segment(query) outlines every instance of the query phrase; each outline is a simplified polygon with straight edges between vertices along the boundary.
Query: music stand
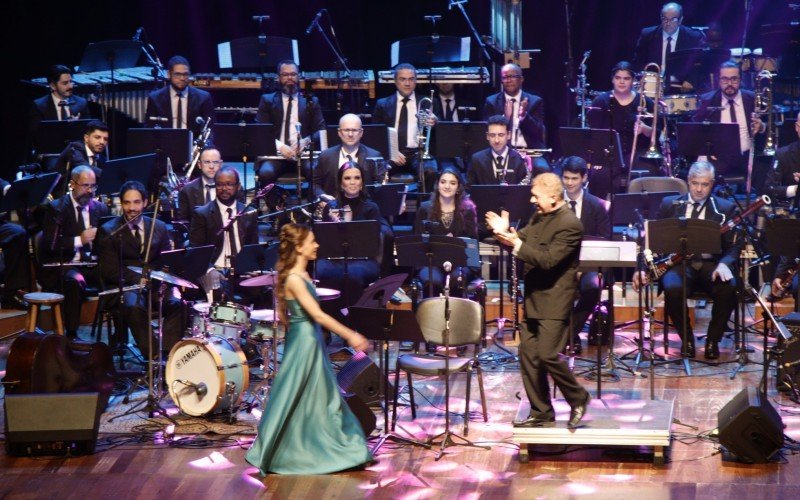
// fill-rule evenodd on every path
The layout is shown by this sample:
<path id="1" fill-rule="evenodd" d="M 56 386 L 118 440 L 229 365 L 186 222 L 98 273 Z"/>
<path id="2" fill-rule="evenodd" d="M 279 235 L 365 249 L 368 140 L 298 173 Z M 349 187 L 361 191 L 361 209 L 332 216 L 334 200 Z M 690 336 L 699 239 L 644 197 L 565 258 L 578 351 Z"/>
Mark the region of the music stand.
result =
<path id="1" fill-rule="evenodd" d="M 52 154 L 61 153 L 70 142 L 78 140 L 82 138 L 85 132 L 87 124 L 93 120 L 89 119 L 79 119 L 75 120 L 44 120 L 39 123 L 36 133 L 35 142 L 37 152 L 47 154 Z"/>
<path id="2" fill-rule="evenodd" d="M 718 223 L 710 220 L 700 219 L 687 219 L 682 217 L 645 221 L 645 247 L 655 253 L 666 255 L 673 253 L 685 256 L 680 262 L 682 282 L 683 332 L 681 357 L 673 360 L 665 360 L 662 364 L 681 362 L 687 375 L 691 375 L 690 359 L 688 355 L 688 322 L 686 272 L 686 256 L 693 254 L 719 254 L 721 250 L 721 241 Z"/>
<path id="3" fill-rule="evenodd" d="M 77 68 L 80 72 L 84 73 L 104 71 L 110 71 L 112 80 L 111 83 L 116 83 L 113 74 L 116 69 L 120 69 L 136 67 L 142 50 L 142 42 L 131 40 L 108 40 L 94 43 L 90 43 L 85 47 L 80 64 Z"/>
<path id="4" fill-rule="evenodd" d="M 639 217 L 636 212 L 644 219 L 656 219 L 661 204 L 664 198 L 681 194 L 675 191 L 658 191 L 656 192 L 624 193 L 614 194 L 611 206 L 611 219 L 612 225 L 617 226 L 639 223 Z"/>
<path id="5" fill-rule="evenodd" d="M 58 172 L 47 173 L 27 176 L 12 182 L 10 187 L 3 197 L 0 203 L 0 213 L 15 210 L 20 214 L 25 214 L 28 209 L 44 203 L 49 195 L 55 187 L 61 176 Z"/>
<path id="6" fill-rule="evenodd" d="M 734 151 L 738 154 L 740 150 L 739 128 L 737 124 L 731 123 L 702 122 L 698 123 L 688 122 L 678 122 L 677 127 L 677 140 L 681 153 L 685 156 L 702 156 L 722 158 L 730 157 L 730 151 Z"/>
<path id="7" fill-rule="evenodd" d="M 217 44 L 218 65 L 220 69 L 255 70 L 276 66 L 281 60 L 291 60 L 299 63 L 299 55 L 297 41 L 289 38 L 272 36 L 258 37 L 253 36 L 235 39 Z"/>
<path id="8" fill-rule="evenodd" d="M 466 247 L 466 242 L 457 237 L 423 234 L 425 235 L 416 235 L 402 236 L 395 238 L 395 243 L 398 265 L 416 268 L 427 267 L 429 279 L 428 290 L 428 297 L 433 296 L 432 270 L 434 266 L 439 268 L 447 261 L 451 262 L 453 268 L 466 266 L 467 262 Z"/>
<path id="9" fill-rule="evenodd" d="M 562 156 L 578 156 L 584 159 L 589 165 L 589 186 L 600 184 L 611 191 L 611 175 L 615 168 L 619 171 L 623 171 L 625 167 L 621 144 L 618 132 L 612 129 L 602 129 L 559 127 L 559 137 L 562 147 Z M 598 178 L 602 174 L 604 179 Z"/>
<path id="10" fill-rule="evenodd" d="M 144 154 L 146 155 L 135 156 L 110 160 L 105 163 L 102 175 L 97 179 L 98 185 L 97 190 L 97 194 L 111 195 L 118 192 L 121 185 L 127 181 L 138 181 L 146 186 L 155 165 L 156 154 Z"/>
<path id="11" fill-rule="evenodd" d="M 670 76 L 675 76 L 681 82 L 685 80 L 690 82 L 694 88 L 693 92 L 698 92 L 712 88 L 711 81 L 718 73 L 720 64 L 731 59 L 730 50 L 726 49 L 692 48 L 691 49 L 677 50 L 666 54 L 666 75 L 664 79 L 669 86 Z"/>
<path id="12" fill-rule="evenodd" d="M 416 343 L 425 341 L 414 312 L 406 310 L 359 307 L 350 307 L 348 316 L 353 327 L 368 339 L 381 342 L 381 361 L 387 369 L 383 370 L 383 385 L 384 399 L 383 403 L 384 427 L 377 444 L 370 451 L 374 455 L 387 439 L 403 444 L 409 444 L 431 449 L 429 444 L 400 436 L 389 430 L 389 377 L 388 373 L 389 361 L 389 341 L 408 341 Z M 396 406 L 393 406 L 393 418 L 396 419 Z M 398 391 L 397 386 L 394 393 Z"/>
<path id="13" fill-rule="evenodd" d="M 352 307 L 385 308 L 393 295 L 402 285 L 409 276 L 407 273 L 399 273 L 382 278 L 369 285 L 364 291 L 359 299 L 354 303 Z"/>
<path id="14" fill-rule="evenodd" d="M 241 159 L 243 168 L 243 177 L 242 181 L 243 191 L 247 191 L 247 164 L 249 158 L 256 158 L 260 156 L 277 156 L 274 124 L 223 124 L 215 123 L 211 126 L 215 144 L 223 154 L 223 159 Z M 254 160 L 254 176 L 257 182 L 256 164 Z"/>
<path id="15" fill-rule="evenodd" d="M 406 184 L 398 183 L 392 183 L 388 184 L 374 184 L 365 186 L 369 198 L 378 205 L 382 215 L 387 218 L 392 218 L 399 215 L 406 195 Z"/>
<path id="16" fill-rule="evenodd" d="M 156 157 L 155 168 L 151 176 L 150 182 L 146 185 L 150 187 L 151 192 L 156 192 L 153 188 L 167 172 L 167 159 L 171 163 L 172 167 L 179 172 L 183 172 L 191 159 L 192 143 L 192 132 L 188 129 L 158 128 L 130 128 L 127 133 L 127 154 L 131 156 L 155 153 Z"/>
<path id="17" fill-rule="evenodd" d="M 192 247 L 185 249 L 181 249 L 165 251 L 160 254 L 159 262 L 163 271 L 167 273 L 172 274 L 199 285 L 199 280 L 208 270 L 213 256 L 215 245 L 205 245 L 207 246 Z"/>
<path id="18" fill-rule="evenodd" d="M 237 267 L 236 272 L 241 275 L 274 269 L 278 256 L 279 243 L 273 242 L 271 243 L 264 243 L 244 245 L 237 255 L 236 260 Z"/>
<path id="19" fill-rule="evenodd" d="M 390 154 L 388 128 L 385 124 L 371 124 L 362 126 L 363 131 L 362 137 L 360 142 L 376 150 L 385 158 L 389 158 Z M 338 134 L 338 125 L 328 125 L 326 132 L 328 143 L 328 147 L 332 147 L 341 144 L 341 139 Z"/>
<path id="20" fill-rule="evenodd" d="M 439 122 L 433 129 L 432 145 L 433 149 L 433 156 L 449 158 L 458 157 L 469 160 L 473 154 L 487 148 L 486 137 L 486 122 Z"/>
<path id="21" fill-rule="evenodd" d="M 409 63 L 418 67 L 428 67 L 434 63 L 447 63 L 470 62 L 470 37 L 438 36 L 436 42 L 432 43 L 432 36 L 418 36 L 395 41 L 391 46 L 391 67 L 395 66 L 401 62 Z"/>

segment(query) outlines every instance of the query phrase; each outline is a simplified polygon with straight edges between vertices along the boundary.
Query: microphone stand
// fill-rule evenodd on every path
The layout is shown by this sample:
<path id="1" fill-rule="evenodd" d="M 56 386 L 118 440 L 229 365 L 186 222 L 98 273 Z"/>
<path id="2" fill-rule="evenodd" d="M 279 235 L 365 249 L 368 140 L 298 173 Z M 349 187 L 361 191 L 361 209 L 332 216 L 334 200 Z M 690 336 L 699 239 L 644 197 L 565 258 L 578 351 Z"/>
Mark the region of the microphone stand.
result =
<path id="1" fill-rule="evenodd" d="M 463 4 L 467 3 L 468 0 L 449 0 L 448 10 L 454 6 L 457 7 L 462 14 L 479 48 L 478 55 L 478 63 L 479 67 L 483 67 L 487 63 L 492 61 L 485 44 L 465 10 Z M 480 89 L 479 102 L 483 102 L 485 99 L 485 85 L 479 85 Z"/>

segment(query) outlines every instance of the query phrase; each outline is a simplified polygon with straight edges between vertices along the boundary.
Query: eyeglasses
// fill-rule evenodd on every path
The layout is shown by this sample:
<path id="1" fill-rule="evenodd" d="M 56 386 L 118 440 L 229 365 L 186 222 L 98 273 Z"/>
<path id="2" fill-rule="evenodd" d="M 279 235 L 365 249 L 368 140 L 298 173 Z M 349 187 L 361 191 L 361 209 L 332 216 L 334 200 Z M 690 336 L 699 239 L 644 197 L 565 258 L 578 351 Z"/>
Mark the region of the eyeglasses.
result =
<path id="1" fill-rule="evenodd" d="M 86 190 L 92 190 L 92 191 L 97 189 L 97 184 L 74 184 L 78 187 L 82 188 Z"/>
<path id="2" fill-rule="evenodd" d="M 287 73 L 285 72 L 281 72 L 279 75 L 280 77 L 285 78 L 291 77 L 294 78 L 298 77 L 298 73 L 296 72 Z"/>
<path id="3" fill-rule="evenodd" d="M 183 79 L 184 78 L 188 78 L 190 77 L 190 73 L 186 72 L 172 72 L 171 75 L 172 76 L 174 77 Z"/>
<path id="4" fill-rule="evenodd" d="M 222 183 L 218 182 L 214 185 L 217 187 L 230 188 L 234 188 L 238 187 L 238 182 L 234 183 Z"/>
<path id="5" fill-rule="evenodd" d="M 683 18 L 679 17 L 670 18 L 664 17 L 663 16 L 660 18 L 662 23 L 672 24 L 673 23 L 677 23 Z"/>
<path id="6" fill-rule="evenodd" d="M 503 75 L 502 77 L 501 75 L 501 80 L 508 80 L 519 79 L 523 77 L 520 75 Z"/>
<path id="7" fill-rule="evenodd" d="M 357 134 L 362 132 L 364 130 L 362 129 L 340 129 L 338 130 L 344 134 Z"/>
<path id="8" fill-rule="evenodd" d="M 719 79 L 721 83 L 725 84 L 730 83 L 737 83 L 740 81 L 740 77 L 722 77 Z"/>
<path id="9" fill-rule="evenodd" d="M 202 164 L 207 165 L 213 165 L 217 166 L 222 164 L 224 162 L 220 160 L 204 160 L 203 159 Z"/>

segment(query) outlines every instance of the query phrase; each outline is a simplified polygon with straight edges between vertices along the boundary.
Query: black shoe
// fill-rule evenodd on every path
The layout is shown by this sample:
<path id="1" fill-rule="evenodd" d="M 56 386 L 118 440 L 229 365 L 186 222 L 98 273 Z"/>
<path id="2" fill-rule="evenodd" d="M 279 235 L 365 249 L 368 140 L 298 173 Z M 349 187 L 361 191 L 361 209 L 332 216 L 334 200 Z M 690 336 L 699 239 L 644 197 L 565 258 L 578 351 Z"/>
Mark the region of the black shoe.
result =
<path id="1" fill-rule="evenodd" d="M 587 393 L 585 400 L 581 403 L 571 408 L 570 417 L 567 426 L 570 429 L 574 429 L 578 427 L 582 419 L 586 413 L 588 404 L 591 399 L 590 395 Z"/>
<path id="2" fill-rule="evenodd" d="M 719 351 L 718 342 L 709 340 L 706 344 L 704 354 L 705 359 L 714 360 L 719 358 Z"/>
<path id="3" fill-rule="evenodd" d="M 686 351 L 687 357 L 692 358 L 696 357 L 696 350 L 694 340 L 692 339 L 688 344 L 686 347 Z M 682 352 L 683 350 L 683 345 L 682 347 Z"/>
<path id="4" fill-rule="evenodd" d="M 555 424 L 555 417 L 549 417 L 537 416 L 529 415 L 528 417 L 522 420 L 514 420 L 512 423 L 514 427 L 553 427 Z"/>
<path id="5" fill-rule="evenodd" d="M 578 340 L 579 341 L 574 341 L 573 346 L 573 353 L 574 355 L 578 355 L 582 354 L 582 346 L 580 341 Z"/>

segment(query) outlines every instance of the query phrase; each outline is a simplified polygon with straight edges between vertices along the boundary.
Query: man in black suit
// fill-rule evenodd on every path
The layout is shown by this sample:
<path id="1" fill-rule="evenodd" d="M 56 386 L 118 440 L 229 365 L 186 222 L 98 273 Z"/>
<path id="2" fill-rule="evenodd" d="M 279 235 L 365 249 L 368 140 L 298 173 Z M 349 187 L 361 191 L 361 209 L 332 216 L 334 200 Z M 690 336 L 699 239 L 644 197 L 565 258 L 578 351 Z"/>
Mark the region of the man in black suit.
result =
<path id="1" fill-rule="evenodd" d="M 49 68 L 47 79 L 50 90 L 49 94 L 33 101 L 29 116 L 29 131 L 31 138 L 34 140 L 41 120 L 55 120 L 60 121 L 91 118 L 87 100 L 79 96 L 73 95 L 73 88 L 72 71 L 69 67 L 62 65 L 54 65 Z"/>
<path id="2" fill-rule="evenodd" d="M 258 243 L 257 213 L 254 209 L 241 215 L 229 229 L 223 230 L 233 216 L 244 211 L 246 207 L 243 203 L 237 201 L 235 197 L 240 187 L 238 172 L 232 166 L 222 166 L 215 175 L 216 198 L 202 206 L 195 208 L 191 219 L 189 237 L 189 246 L 194 247 L 208 245 L 216 245 L 212 260 L 212 266 L 201 280 L 201 284 L 208 295 L 212 294 L 217 289 L 224 297 L 213 297 L 217 300 L 233 300 L 233 290 L 228 281 L 228 273 L 235 264 L 235 257 L 244 245 Z"/>
<path id="3" fill-rule="evenodd" d="M 203 150 L 200 155 L 198 163 L 201 175 L 183 186 L 179 192 L 178 215 L 178 220 L 189 222 L 193 213 L 194 209 L 216 199 L 216 191 L 214 181 L 216 173 L 223 164 L 221 154 L 218 149 L 211 147 Z"/>
<path id="4" fill-rule="evenodd" d="M 191 73 L 189 62 L 184 56 L 175 55 L 167 63 L 169 85 L 158 90 L 151 92 L 148 96 L 145 115 L 146 119 L 146 125 L 152 126 L 157 125 L 167 128 L 189 129 L 196 139 L 209 119 L 213 122 L 214 112 L 213 100 L 210 93 L 189 85 Z"/>
<path id="5" fill-rule="evenodd" d="M 372 184 L 383 180 L 375 170 L 373 162 L 367 162 L 368 158 L 382 157 L 381 153 L 365 145 L 360 142 L 363 135 L 362 121 L 356 114 L 346 114 L 340 118 L 338 133 L 341 141 L 340 145 L 331 147 L 321 152 L 314 173 L 314 188 L 317 195 L 325 194 L 336 197 L 339 192 L 339 187 L 337 183 L 337 173 L 340 167 L 349 161 L 353 161 L 361 167 L 365 177 L 362 181 L 364 185 Z"/>
<path id="6" fill-rule="evenodd" d="M 521 68 L 517 64 L 509 63 L 501 68 L 501 80 L 503 91 L 487 97 L 483 107 L 482 115 L 485 120 L 494 115 L 503 115 L 508 121 L 511 134 L 509 143 L 511 147 L 526 149 L 545 149 L 545 141 L 546 131 L 544 123 L 544 105 L 541 97 L 521 90 L 524 79 Z M 538 157 L 533 160 L 534 165 L 543 170 L 549 170 L 549 165 L 543 157 Z"/>
<path id="7" fill-rule="evenodd" d="M 797 207 L 798 185 L 800 182 L 800 141 L 796 141 L 778 149 L 775 156 L 776 160 L 773 168 L 769 171 L 765 185 L 765 190 L 767 194 L 775 198 L 783 200 L 792 200 Z M 800 120 L 795 122 L 795 131 L 800 138 Z"/>
<path id="8" fill-rule="evenodd" d="M 642 30 L 639 37 L 634 51 L 633 60 L 634 65 L 637 70 L 643 70 L 645 66 L 651 63 L 658 64 L 662 72 L 669 93 L 692 90 L 692 86 L 687 80 L 690 75 L 685 74 L 685 70 L 678 68 L 667 68 L 666 59 L 668 53 L 689 49 L 705 47 L 705 37 L 702 31 L 682 26 L 683 16 L 683 10 L 681 5 L 674 2 L 663 4 L 660 15 L 661 25 L 647 27 Z"/>
<path id="9" fill-rule="evenodd" d="M 726 149 L 725 153 L 715 158 L 711 158 L 718 174 L 746 174 L 746 170 L 752 139 L 757 134 L 764 133 L 765 125 L 758 115 L 754 114 L 755 104 L 755 95 L 752 91 L 741 89 L 741 78 L 739 66 L 733 61 L 726 61 L 719 66 L 719 89 L 702 95 L 692 121 L 701 122 L 736 123 L 739 130 L 739 149 L 732 145 L 726 145 L 732 149 Z M 698 159 L 705 162 L 705 156 Z"/>
<path id="10" fill-rule="evenodd" d="M 697 289 L 709 292 L 713 299 L 712 315 L 708 330 L 704 355 L 706 359 L 719 359 L 718 343 L 722 339 L 728 320 L 736 305 L 736 278 L 735 273 L 741 249 L 741 238 L 735 238 L 735 231 L 730 231 L 721 236 L 721 254 L 694 256 L 685 266 L 685 279 L 687 296 Z M 697 218 L 714 221 L 722 225 L 734 216 L 736 209 L 734 204 L 724 199 L 711 195 L 715 177 L 714 166 L 707 162 L 695 162 L 689 169 L 687 180 L 690 193 L 664 198 L 656 218 Z M 695 340 L 691 325 L 687 322 L 688 330 L 683 332 L 684 314 L 689 314 L 683 300 L 683 281 L 681 274 L 681 265 L 674 265 L 662 277 L 665 300 L 665 310 L 678 330 L 684 343 L 683 350 L 692 358 L 695 354 Z M 638 290 L 640 283 L 647 281 L 647 274 L 634 274 L 634 288 Z"/>
<path id="11" fill-rule="evenodd" d="M 310 99 L 298 92 L 298 84 L 300 76 L 299 66 L 291 60 L 285 60 L 278 63 L 277 69 L 280 91 L 262 95 L 260 99 L 255 119 L 256 123 L 273 124 L 276 138 L 276 149 L 283 160 L 264 162 L 258 170 L 258 179 L 262 186 L 273 183 L 284 173 L 296 171 L 297 158 L 309 145 L 319 144 L 319 133 L 326 128 L 319 101 L 315 96 Z M 311 179 L 310 164 L 306 161 L 302 161 L 303 176 L 307 179 Z M 298 133 L 301 137 L 298 143 Z"/>
<path id="12" fill-rule="evenodd" d="M 0 307 L 7 309 L 27 309 L 27 304 L 21 300 L 21 295 L 29 288 L 30 274 L 30 258 L 28 248 L 28 237 L 26 231 L 20 225 L 9 222 L 4 213 L 0 218 L 0 248 L 2 248 L 2 256 L 4 264 L 2 297 L 0 295 Z M 12 185 L 6 181 L 0 178 L 0 204 Z"/>
<path id="13" fill-rule="evenodd" d="M 100 229 L 98 237 L 98 258 L 104 283 L 109 290 L 120 286 L 121 277 L 123 287 L 140 283 L 142 276 L 128 268 L 128 266 L 144 267 L 149 235 L 153 233 L 147 263 L 156 271 L 161 253 L 172 248 L 165 222 L 141 215 L 147 203 L 147 194 L 144 186 L 139 181 L 127 181 L 120 188 L 120 197 L 123 214 L 105 223 Z M 148 359 L 156 359 L 157 336 L 154 340 L 154 351 L 150 353 L 148 334 L 147 293 L 141 289 L 123 292 L 122 311 L 124 324 L 130 328 L 139 350 Z M 164 292 L 163 311 L 162 349 L 167 354 L 180 339 L 184 330 L 182 323 L 182 304 L 178 290 L 170 287 Z M 152 281 L 153 311 L 158 311 L 158 288 L 162 282 Z M 120 277 L 120 268 L 124 274 Z"/>
<path id="14" fill-rule="evenodd" d="M 74 338 L 80 323 L 80 312 L 87 284 L 97 282 L 96 274 L 92 268 L 78 265 L 82 262 L 90 262 L 97 253 L 94 243 L 100 218 L 108 214 L 108 207 L 93 199 L 97 184 L 95 173 L 85 164 L 72 169 L 70 182 L 71 192 L 60 198 L 48 203 L 45 208 L 42 236 L 38 250 L 40 263 L 64 263 L 64 267 L 48 267 L 41 270 L 41 282 L 44 289 L 61 293 L 65 296 L 62 312 L 67 335 Z"/>
<path id="15" fill-rule="evenodd" d="M 512 248 L 513 255 L 524 263 L 525 321 L 521 323 L 521 341 L 519 349 L 520 365 L 524 385 L 531 407 L 529 417 L 512 422 L 518 427 L 554 426 L 555 415 L 550 395 L 547 374 L 551 376 L 571 407 L 568 428 L 576 428 L 586 412 L 590 395 L 577 381 L 567 365 L 558 355 L 567 342 L 566 332 L 576 286 L 576 276 L 583 230 L 580 222 L 564 201 L 564 186 L 555 173 L 544 173 L 534 178 L 531 189 L 531 202 L 536 204 L 537 211 L 526 226 L 518 232 L 509 227 L 508 219 L 492 212 L 487 212 L 486 221 L 500 242 Z"/>
<path id="16" fill-rule="evenodd" d="M 503 115 L 495 115 L 488 118 L 487 123 L 487 132 L 486 136 L 490 147 L 472 154 L 467 174 L 467 186 L 478 185 L 488 185 L 507 184 L 514 185 L 522 183 L 528 175 L 528 164 L 516 150 L 508 147 L 510 137 L 509 122 Z M 545 171 L 537 166 L 532 174 L 534 176 Z"/>
<path id="17" fill-rule="evenodd" d="M 70 177 L 72 168 L 81 165 L 89 166 L 98 179 L 101 175 L 107 159 L 106 149 L 109 141 L 109 128 L 103 121 L 93 120 L 86 125 L 82 141 L 72 141 L 61 153 L 52 170 L 61 174 L 61 179 L 54 189 L 55 196 L 61 195 L 66 192 L 67 181 Z"/>
<path id="18" fill-rule="evenodd" d="M 592 237 L 610 240 L 612 230 L 607 208 L 603 200 L 587 192 L 584 188 L 588 180 L 588 165 L 582 157 L 572 156 L 564 159 L 562 163 L 562 179 L 565 189 L 565 199 L 571 209 L 578 217 L 584 228 L 584 237 Z M 581 341 L 579 334 L 589 316 L 600 299 L 602 286 L 601 276 L 596 272 L 584 272 L 580 275 L 578 288 L 579 298 L 573 310 L 571 321 L 573 340 L 573 352 L 579 355 L 582 351 Z"/>
<path id="19" fill-rule="evenodd" d="M 434 181 L 438 171 L 438 165 L 435 159 L 422 161 L 419 154 L 419 127 L 417 118 L 419 102 L 423 97 L 418 97 L 415 91 L 417 79 L 416 67 L 407 63 L 401 63 L 394 67 L 394 81 L 396 88 L 396 92 L 389 96 L 377 100 L 374 108 L 372 120 L 374 124 L 384 124 L 388 127 L 397 129 L 398 147 L 399 153 L 391 161 L 393 170 L 408 173 L 418 177 L 421 161 L 423 170 L 424 179 L 417 180 L 424 183 L 426 192 L 432 191 Z M 427 126 L 435 126 L 438 118 L 432 111 Z M 431 112 L 434 104 L 431 103 Z"/>

